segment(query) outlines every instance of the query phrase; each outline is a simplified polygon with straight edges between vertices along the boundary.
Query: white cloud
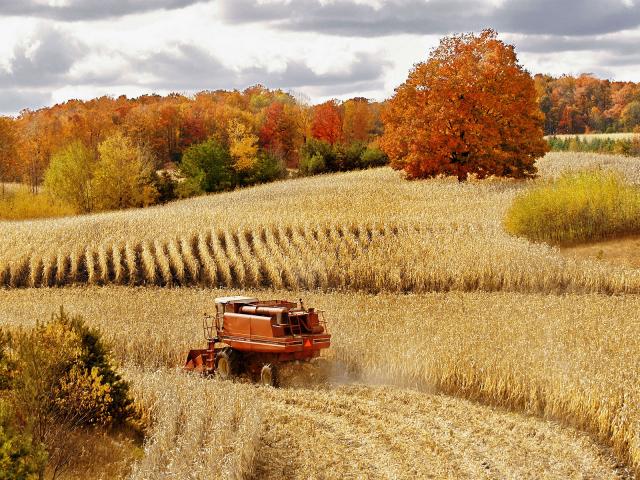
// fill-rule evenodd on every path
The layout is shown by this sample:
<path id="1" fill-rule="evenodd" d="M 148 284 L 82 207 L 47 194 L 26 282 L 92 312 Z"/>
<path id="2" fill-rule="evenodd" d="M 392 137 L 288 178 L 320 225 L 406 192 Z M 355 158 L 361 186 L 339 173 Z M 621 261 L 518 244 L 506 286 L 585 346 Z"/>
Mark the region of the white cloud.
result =
<path id="1" fill-rule="evenodd" d="M 478 17 L 499 10 L 505 14 L 496 22 L 510 27 L 502 38 L 515 42 L 522 62 L 530 71 L 557 74 L 590 72 L 626 80 L 640 80 L 640 58 L 636 52 L 640 34 L 637 28 L 622 30 L 638 16 L 638 3 L 610 0 L 611 15 L 579 14 L 562 32 L 550 9 L 540 18 L 534 4 L 518 0 L 333 0 L 293 0 L 283 7 L 283 0 L 259 0 L 271 4 L 271 11 L 246 0 L 220 0 L 216 3 L 202 1 L 170 0 L 134 2 L 123 0 L 113 3 L 113 13 L 104 8 L 105 0 L 50 0 L 40 4 L 44 10 L 33 13 L 34 1 L 5 0 L 0 12 L 0 87 L 0 110 L 35 107 L 72 98 L 89 98 L 105 94 L 134 96 L 146 93 L 188 92 L 203 88 L 241 88 L 257 82 L 301 91 L 315 102 L 334 97 L 366 96 L 379 99 L 390 96 L 415 62 L 425 60 L 442 33 L 451 29 L 468 30 L 477 27 Z M 85 20 L 69 16 L 69 7 L 81 7 Z M 615 24 L 622 7 L 628 14 L 628 22 Z M 2 16 L 6 5 L 24 15 Z M 607 0 L 587 0 L 595 8 L 602 9 Z M 429 11 L 437 12 L 437 16 L 424 23 Z M 306 12 L 300 6 L 317 4 Z M 550 0 L 542 0 L 535 5 L 549 5 Z M 432 27 L 434 34 L 420 31 Z"/>

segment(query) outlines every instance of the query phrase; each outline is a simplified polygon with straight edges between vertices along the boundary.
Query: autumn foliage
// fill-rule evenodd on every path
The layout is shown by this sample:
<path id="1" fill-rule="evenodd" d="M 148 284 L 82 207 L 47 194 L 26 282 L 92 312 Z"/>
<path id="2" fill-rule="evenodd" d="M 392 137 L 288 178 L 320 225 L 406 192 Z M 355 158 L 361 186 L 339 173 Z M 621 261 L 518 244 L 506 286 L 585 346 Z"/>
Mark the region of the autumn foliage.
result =
<path id="1" fill-rule="evenodd" d="M 313 112 L 313 120 L 311 130 L 313 138 L 324 141 L 332 145 L 336 143 L 340 139 L 342 131 L 342 122 L 336 101 L 329 101 L 315 106 Z"/>
<path id="2" fill-rule="evenodd" d="M 286 175 L 285 167 L 299 169 L 306 143 L 317 140 L 327 142 L 341 152 L 351 148 L 364 151 L 380 132 L 379 104 L 360 98 L 339 102 L 334 100 L 314 108 L 292 94 L 255 85 L 242 91 L 203 91 L 191 96 L 172 94 L 165 96 L 147 94 L 137 98 L 117 97 L 102 97 L 87 101 L 73 100 L 36 111 L 24 110 L 16 117 L 0 117 L 0 198 L 4 197 L 4 185 L 8 182 L 23 183 L 36 195 L 44 182 L 47 190 L 81 214 L 99 209 L 121 208 L 171 200 L 177 196 L 185 196 L 275 180 Z M 109 176 L 95 170 L 98 160 L 106 156 L 99 151 L 102 143 L 116 137 L 126 148 L 115 149 Z M 373 161 L 352 163 L 358 168 L 376 165 Z M 377 154 L 375 150 L 367 149 L 368 157 Z M 127 185 L 127 195 L 123 193 L 122 185 Z M 333 167 L 329 165 L 315 173 Z"/>
<path id="3" fill-rule="evenodd" d="M 416 65 L 405 83 L 398 87 L 383 114 L 385 130 L 380 142 L 395 169 L 404 169 L 409 178 L 425 178 L 442 174 L 455 176 L 462 182 L 470 173 L 482 178 L 492 175 L 520 178 L 535 175 L 535 159 L 543 155 L 547 149 L 542 130 L 543 117 L 537 105 L 534 82 L 528 73 L 518 64 L 514 48 L 497 39 L 497 34 L 491 30 L 485 30 L 478 36 L 471 34 L 455 35 L 442 39 L 439 46 L 433 50 L 427 62 Z"/>

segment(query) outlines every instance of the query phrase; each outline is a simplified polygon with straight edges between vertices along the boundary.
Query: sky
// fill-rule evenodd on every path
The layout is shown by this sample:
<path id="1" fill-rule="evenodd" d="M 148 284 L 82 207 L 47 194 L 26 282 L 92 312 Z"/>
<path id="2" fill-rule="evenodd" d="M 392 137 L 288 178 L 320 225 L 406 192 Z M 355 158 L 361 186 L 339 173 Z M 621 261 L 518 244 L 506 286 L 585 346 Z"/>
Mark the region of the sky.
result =
<path id="1" fill-rule="evenodd" d="M 23 108 L 35 109 L 76 98 L 179 92 L 187 95 L 202 90 L 244 88 L 257 83 L 294 92 L 313 104 L 331 98 L 344 99 L 359 95 L 380 101 L 391 96 L 395 87 L 404 81 L 413 64 L 425 60 L 443 35 L 494 28 L 505 42 L 515 44 L 521 64 L 532 73 L 569 74 L 591 73 L 604 79 L 640 81 L 640 0 L 0 0 L 0 114 L 16 114 Z"/>

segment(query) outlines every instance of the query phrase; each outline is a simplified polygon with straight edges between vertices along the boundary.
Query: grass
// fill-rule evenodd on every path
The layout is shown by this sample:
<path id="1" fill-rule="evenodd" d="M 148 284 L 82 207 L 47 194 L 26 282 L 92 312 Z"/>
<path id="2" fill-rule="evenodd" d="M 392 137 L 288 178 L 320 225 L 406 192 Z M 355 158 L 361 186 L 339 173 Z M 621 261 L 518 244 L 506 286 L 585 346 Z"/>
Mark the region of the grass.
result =
<path id="1" fill-rule="evenodd" d="M 430 471 L 437 478 L 492 478 L 479 464 L 486 461 L 508 478 L 614 478 L 613 464 L 595 454 L 599 449 L 570 429 L 535 422 L 486 407 L 392 389 L 308 387 L 273 392 L 250 385 L 207 381 L 163 370 L 183 363 L 188 350 L 203 345 L 200 316 L 213 308 L 213 297 L 240 293 L 268 298 L 303 297 L 306 304 L 326 310 L 334 342 L 330 353 L 338 369 L 333 380 L 342 383 L 352 381 L 344 372 L 354 372 L 354 378 L 367 383 L 383 383 L 430 392 L 442 392 L 576 426 L 613 448 L 619 460 L 640 466 L 640 371 L 633 367 L 640 356 L 640 298 L 633 296 L 577 295 L 566 296 L 510 293 L 458 292 L 409 295 L 236 290 L 98 287 L 89 288 L 0 290 L 1 320 L 7 326 L 25 325 L 61 304 L 71 313 L 80 312 L 102 329 L 132 381 L 134 391 L 155 417 L 139 478 L 152 477 L 175 462 L 181 473 L 193 462 L 199 469 L 205 465 L 195 444 L 228 444 L 231 458 L 241 458 L 250 447 L 258 450 L 258 473 L 269 470 L 272 478 L 308 478 L 323 475 L 316 470 L 282 473 L 288 457 L 309 467 L 316 460 L 331 479 L 331 465 L 341 465 L 355 477 L 385 478 L 382 468 L 398 465 L 397 478 Z M 214 440 L 231 418 L 246 419 L 243 434 Z M 220 419 L 206 420 L 214 411 L 212 404 L 220 408 Z M 262 428 L 252 426 L 262 411 Z M 218 422 L 216 428 L 206 428 L 207 422 Z M 262 440 L 256 445 L 256 428 Z M 313 444 L 319 452 L 308 452 Z"/>
<path id="2" fill-rule="evenodd" d="M 33 194 L 28 191 L 24 188 L 17 188 L 13 186 L 8 188 L 4 196 L 0 196 L 0 220 L 10 220 L 10 221 L 60 217 L 73 215 L 75 212 L 73 208 L 58 201 L 53 199 L 45 193 Z"/>
<path id="3" fill-rule="evenodd" d="M 640 232 L 640 189 L 625 182 L 621 176 L 614 172 L 599 170 L 593 170 L 574 173 L 566 173 L 554 181 L 531 188 L 516 197 L 505 218 L 505 229 L 513 234 L 524 236 L 532 240 L 558 244 L 568 244 L 598 240 L 632 234 Z"/>

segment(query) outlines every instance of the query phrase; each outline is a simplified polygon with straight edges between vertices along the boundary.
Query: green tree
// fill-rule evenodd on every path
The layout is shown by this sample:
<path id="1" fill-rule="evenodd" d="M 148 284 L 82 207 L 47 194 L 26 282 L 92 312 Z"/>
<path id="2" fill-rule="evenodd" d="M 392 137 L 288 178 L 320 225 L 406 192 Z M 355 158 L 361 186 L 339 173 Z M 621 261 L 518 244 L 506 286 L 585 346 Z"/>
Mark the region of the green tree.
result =
<path id="1" fill-rule="evenodd" d="M 212 137 L 205 142 L 191 146 L 185 151 L 179 168 L 187 180 L 180 186 L 181 196 L 187 196 L 204 192 L 213 192 L 231 188 L 236 185 L 233 167 L 233 160 L 226 148 Z"/>
<path id="2" fill-rule="evenodd" d="M 87 213 L 94 209 L 95 198 L 93 188 L 93 181 L 97 162 L 93 153 L 81 141 L 74 141 L 53 155 L 51 162 L 45 174 L 45 186 L 51 194 L 60 200 L 74 207 L 78 212 Z"/>
<path id="3" fill-rule="evenodd" d="M 118 131 L 98 145 L 99 159 L 96 167 L 94 184 L 97 209 L 101 210 L 120 209 L 145 206 L 155 203 L 157 199 L 157 191 L 152 183 L 153 163 L 149 155 L 142 149 L 136 146 L 126 137 Z"/>
<path id="4" fill-rule="evenodd" d="M 262 152 L 257 155 L 257 159 L 246 177 L 243 178 L 243 184 L 248 185 L 258 183 L 265 183 L 285 178 L 287 174 L 286 166 L 282 160 L 267 152 Z"/>
<path id="5" fill-rule="evenodd" d="M 326 171 L 337 171 L 337 158 L 336 153 L 332 145 L 325 141 L 311 138 L 302 146 L 300 154 L 301 158 L 300 163 L 300 170 L 303 175 L 311 175 L 325 172 Z"/>

